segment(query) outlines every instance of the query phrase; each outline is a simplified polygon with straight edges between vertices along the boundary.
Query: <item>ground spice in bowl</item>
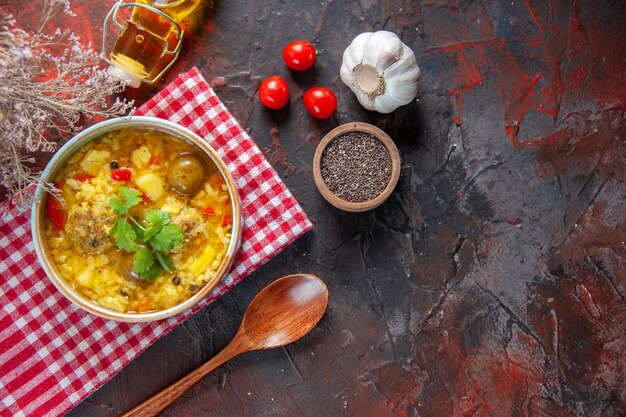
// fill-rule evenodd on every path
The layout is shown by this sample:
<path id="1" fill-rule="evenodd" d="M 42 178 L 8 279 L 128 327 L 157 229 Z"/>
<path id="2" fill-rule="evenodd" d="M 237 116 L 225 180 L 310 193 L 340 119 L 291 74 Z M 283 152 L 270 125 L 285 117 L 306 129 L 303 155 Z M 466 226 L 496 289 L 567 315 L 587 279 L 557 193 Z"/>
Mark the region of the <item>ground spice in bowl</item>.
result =
<path id="1" fill-rule="evenodd" d="M 369 201 L 375 198 L 385 190 L 392 176 L 392 162 L 390 154 L 385 145 L 372 134 L 360 131 L 355 131 L 342 134 L 333 139 L 323 151 L 320 163 L 321 176 L 327 188 L 336 196 L 348 202 L 357 203 Z"/>
<path id="2" fill-rule="evenodd" d="M 382 130 L 370 124 L 361 122 L 350 122 L 339 126 L 327 133 L 317 147 L 313 160 L 313 175 L 316 186 L 322 197 L 329 203 L 339 209 L 351 212 L 362 212 L 374 209 L 387 200 L 394 190 L 398 182 L 400 174 L 400 155 L 392 139 Z"/>

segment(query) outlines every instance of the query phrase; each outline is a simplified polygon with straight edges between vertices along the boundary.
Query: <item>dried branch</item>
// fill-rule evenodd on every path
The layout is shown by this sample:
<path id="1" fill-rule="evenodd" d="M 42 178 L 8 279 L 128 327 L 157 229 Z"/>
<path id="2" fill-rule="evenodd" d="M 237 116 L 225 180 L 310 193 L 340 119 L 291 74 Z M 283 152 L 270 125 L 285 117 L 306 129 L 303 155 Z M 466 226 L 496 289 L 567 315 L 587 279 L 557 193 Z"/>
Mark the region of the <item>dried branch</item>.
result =
<path id="1" fill-rule="evenodd" d="M 75 14 L 71 11 L 70 4 L 70 0 L 44 0 L 44 4 L 42 14 L 37 32 L 37 33 L 41 33 L 45 25 L 49 21 L 61 11 L 66 15 L 75 16 Z"/>
<path id="2" fill-rule="evenodd" d="M 82 117 L 107 117 L 126 114 L 132 107 L 132 102 L 118 99 L 111 103 L 111 96 L 124 90 L 126 85 L 121 81 L 111 77 L 101 67 L 100 57 L 91 47 L 82 45 L 79 38 L 69 31 L 56 30 L 53 34 L 31 33 L 15 27 L 15 20 L 0 11 L 0 133 L 0 184 L 6 188 L 10 196 L 18 197 L 16 203 L 23 206 L 30 204 L 30 193 L 23 192 L 30 184 L 38 184 L 50 189 L 51 185 L 39 184 L 39 174 L 31 169 L 34 152 L 52 152 L 57 148 L 56 138 L 68 137 L 81 129 Z M 71 13 L 68 0 L 45 0 L 40 29 L 63 7 L 66 13 Z"/>

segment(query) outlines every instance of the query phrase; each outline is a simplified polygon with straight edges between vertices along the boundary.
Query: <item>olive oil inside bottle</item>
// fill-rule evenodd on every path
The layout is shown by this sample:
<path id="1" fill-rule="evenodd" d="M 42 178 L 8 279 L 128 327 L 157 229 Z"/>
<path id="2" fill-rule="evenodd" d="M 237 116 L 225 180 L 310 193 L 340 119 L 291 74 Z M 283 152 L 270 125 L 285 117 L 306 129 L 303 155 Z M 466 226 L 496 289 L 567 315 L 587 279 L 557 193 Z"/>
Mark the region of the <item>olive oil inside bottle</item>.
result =
<path id="1" fill-rule="evenodd" d="M 124 23 L 117 40 L 111 52 L 111 61 L 115 66 L 135 79 L 145 79 L 150 76 L 160 60 L 168 49 L 168 40 L 176 29 L 173 24 L 153 11 L 138 7 L 134 7 L 130 19 Z M 164 13 L 177 23 L 187 16 L 199 5 L 202 0 L 135 0 L 136 2 L 148 5 Z"/>

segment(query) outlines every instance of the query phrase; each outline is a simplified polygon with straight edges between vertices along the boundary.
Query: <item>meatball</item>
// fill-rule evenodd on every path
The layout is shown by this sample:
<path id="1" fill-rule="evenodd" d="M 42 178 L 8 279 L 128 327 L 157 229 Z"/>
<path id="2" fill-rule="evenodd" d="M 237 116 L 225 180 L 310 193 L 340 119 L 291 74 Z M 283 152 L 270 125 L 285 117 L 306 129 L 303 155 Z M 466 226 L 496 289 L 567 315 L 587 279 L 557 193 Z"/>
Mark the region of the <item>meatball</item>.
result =
<path id="1" fill-rule="evenodd" d="M 104 252 L 112 245 L 113 241 L 107 231 L 112 227 L 114 220 L 112 215 L 104 213 L 96 214 L 93 208 L 79 206 L 73 208 L 69 211 L 64 229 L 65 233 L 80 246 L 84 254 L 95 254 Z"/>
<path id="2" fill-rule="evenodd" d="M 186 243 L 201 233 L 206 233 L 206 224 L 204 220 L 197 210 L 193 209 L 186 209 L 172 218 L 172 223 L 178 225 L 182 230 L 184 238 L 184 243 Z M 171 252 L 178 252 L 182 249 L 179 248 Z"/>

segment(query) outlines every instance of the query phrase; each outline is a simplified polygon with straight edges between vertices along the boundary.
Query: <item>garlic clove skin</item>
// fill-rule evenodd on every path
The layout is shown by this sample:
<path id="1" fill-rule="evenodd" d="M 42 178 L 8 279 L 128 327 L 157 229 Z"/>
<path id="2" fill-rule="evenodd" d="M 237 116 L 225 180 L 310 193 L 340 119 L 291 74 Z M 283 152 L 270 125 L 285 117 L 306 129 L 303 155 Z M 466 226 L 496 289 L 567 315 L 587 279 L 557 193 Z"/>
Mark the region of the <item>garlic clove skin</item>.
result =
<path id="1" fill-rule="evenodd" d="M 386 93 L 378 98 L 387 101 L 392 97 L 398 104 L 396 108 L 402 105 L 410 103 L 416 97 L 418 90 L 418 84 L 420 76 L 420 71 L 416 61 L 415 56 L 410 49 L 406 47 L 411 53 L 408 59 L 402 59 L 397 61 L 383 73 L 386 80 Z M 394 108 L 387 113 L 395 110 Z"/>
<path id="2" fill-rule="evenodd" d="M 420 72 L 414 52 L 397 37 L 394 33 L 386 31 L 362 33 L 356 37 L 344 52 L 340 75 L 341 79 L 355 94 L 361 105 L 367 109 L 377 111 L 381 113 L 390 113 L 399 107 L 412 101 L 417 95 Z"/>
<path id="3" fill-rule="evenodd" d="M 362 63 L 374 66 L 378 69 L 383 71 L 395 62 L 401 57 L 403 50 L 403 44 L 398 37 L 394 33 L 386 31 L 379 31 L 372 34 L 368 40 L 364 51 Z"/>
<path id="4" fill-rule="evenodd" d="M 354 47 L 347 48 L 344 52 L 343 59 L 343 65 L 345 65 L 351 69 L 362 62 L 363 56 L 362 51 L 366 49 L 367 43 L 373 32 L 366 32 L 362 33 L 353 39 L 351 46 L 354 45 Z"/>

